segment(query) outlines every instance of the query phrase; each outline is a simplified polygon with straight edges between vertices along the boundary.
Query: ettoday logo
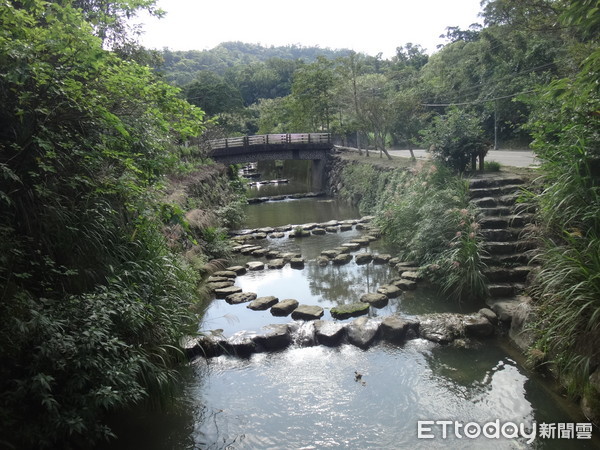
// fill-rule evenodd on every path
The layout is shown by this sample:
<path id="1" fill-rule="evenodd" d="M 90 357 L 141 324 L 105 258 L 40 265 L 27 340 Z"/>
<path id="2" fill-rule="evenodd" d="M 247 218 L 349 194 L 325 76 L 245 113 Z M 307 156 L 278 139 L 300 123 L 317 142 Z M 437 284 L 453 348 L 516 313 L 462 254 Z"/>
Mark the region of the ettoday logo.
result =
<path id="1" fill-rule="evenodd" d="M 435 421 L 429 420 L 417 421 L 417 438 L 422 439 L 434 439 L 438 438 L 445 439 L 452 436 L 458 439 L 475 439 L 482 436 L 488 439 L 523 439 L 527 444 L 531 444 L 536 438 L 581 439 L 592 439 L 592 423 L 562 423 L 554 424 L 532 422 L 531 424 L 508 422 L 501 423 L 499 419 L 482 424 L 475 422 L 466 422 L 447 420 L 439 420 Z"/>

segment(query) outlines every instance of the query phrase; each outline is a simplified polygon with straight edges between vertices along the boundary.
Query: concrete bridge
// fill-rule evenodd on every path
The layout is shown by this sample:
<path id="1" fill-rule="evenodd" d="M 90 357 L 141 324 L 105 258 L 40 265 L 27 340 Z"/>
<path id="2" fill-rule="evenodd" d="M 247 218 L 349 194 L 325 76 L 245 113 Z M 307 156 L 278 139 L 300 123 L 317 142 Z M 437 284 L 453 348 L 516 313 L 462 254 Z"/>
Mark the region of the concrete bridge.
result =
<path id="1" fill-rule="evenodd" d="M 334 147 L 330 133 L 299 133 L 295 134 L 271 134 L 228 138 L 209 141 L 210 147 L 209 156 L 216 161 L 225 164 L 232 164 L 270 160 L 313 160 L 312 168 L 313 188 L 318 190 L 322 188 L 324 183 L 325 166 L 327 157 Z"/>

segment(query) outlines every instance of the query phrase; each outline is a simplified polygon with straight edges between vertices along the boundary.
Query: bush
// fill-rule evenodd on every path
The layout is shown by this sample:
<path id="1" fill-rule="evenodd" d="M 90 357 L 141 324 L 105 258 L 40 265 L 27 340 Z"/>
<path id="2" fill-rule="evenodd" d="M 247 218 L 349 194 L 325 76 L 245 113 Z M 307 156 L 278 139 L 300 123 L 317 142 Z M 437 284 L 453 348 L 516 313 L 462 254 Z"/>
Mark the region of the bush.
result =
<path id="1" fill-rule="evenodd" d="M 484 137 L 484 132 L 478 117 L 453 106 L 444 116 L 436 116 L 429 128 L 422 132 L 424 140 L 436 160 L 458 172 L 463 173 L 474 157 L 487 152 L 487 147 Z"/>
<path id="2" fill-rule="evenodd" d="M 499 162 L 493 161 L 485 161 L 484 164 L 484 170 L 487 172 L 499 172 L 501 169 L 501 165 Z"/>

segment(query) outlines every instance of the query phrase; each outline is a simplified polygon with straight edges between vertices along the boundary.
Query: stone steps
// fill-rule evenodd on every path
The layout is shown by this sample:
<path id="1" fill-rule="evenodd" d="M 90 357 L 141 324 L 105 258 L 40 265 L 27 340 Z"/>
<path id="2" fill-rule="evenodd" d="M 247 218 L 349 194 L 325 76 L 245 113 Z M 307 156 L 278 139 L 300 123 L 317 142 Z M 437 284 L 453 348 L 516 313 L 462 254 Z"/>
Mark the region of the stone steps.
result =
<path id="1" fill-rule="evenodd" d="M 489 297 L 494 298 L 503 298 L 512 297 L 521 294 L 525 289 L 525 283 L 506 282 L 498 283 L 488 284 Z"/>
<path id="2" fill-rule="evenodd" d="M 535 241 L 525 238 L 524 228 L 534 221 L 534 208 L 531 204 L 517 202 L 525 184 L 524 180 L 516 176 L 493 176 L 470 180 L 470 194 L 472 203 L 479 209 L 480 218 L 478 222 L 480 227 L 479 232 L 484 239 L 483 247 L 486 252 L 482 259 L 487 266 L 484 273 L 488 280 L 488 287 L 489 295 L 488 304 L 495 312 L 502 305 L 511 305 L 518 303 L 517 296 L 524 291 L 529 274 L 533 268 L 529 266 L 530 258 L 530 250 L 534 249 L 536 245 Z"/>
<path id="3" fill-rule="evenodd" d="M 480 232 L 481 236 L 483 236 L 486 241 L 505 241 L 503 242 L 515 241 L 519 239 L 522 233 L 522 229 L 518 228 L 505 228 L 495 229 L 481 229 Z"/>
<path id="4" fill-rule="evenodd" d="M 482 259 L 489 267 L 498 266 L 504 266 L 527 265 L 531 259 L 529 254 L 525 252 L 526 253 L 517 253 L 504 255 L 484 256 L 483 255 Z"/>
<path id="5" fill-rule="evenodd" d="M 525 282 L 533 267 L 527 266 L 516 266 L 514 267 L 490 267 L 484 270 L 484 273 L 489 281 L 495 283 L 512 283 L 514 282 L 521 283 Z"/>
<path id="6" fill-rule="evenodd" d="M 514 193 L 512 194 L 496 196 L 472 197 L 471 198 L 472 203 L 481 208 L 489 207 L 504 206 L 514 206 L 519 198 L 519 193 Z"/>
<path id="7" fill-rule="evenodd" d="M 521 192 L 521 185 L 516 185 L 509 184 L 507 185 L 497 186 L 476 188 L 470 190 L 470 196 L 474 199 L 505 196 L 509 195 L 512 196 Z"/>
<path id="8" fill-rule="evenodd" d="M 514 214 L 514 208 L 507 206 L 495 206 L 493 207 L 479 208 L 480 213 L 485 216 L 508 216 Z"/>
<path id="9" fill-rule="evenodd" d="M 512 215 L 500 216 L 486 216 L 479 220 L 479 224 L 482 229 L 496 229 L 517 228 L 521 228 L 532 222 L 534 217 L 533 214 L 510 214 Z"/>
<path id="10" fill-rule="evenodd" d="M 469 180 L 469 185 L 471 189 L 494 187 L 509 185 L 523 185 L 525 181 L 521 178 L 516 176 L 502 176 L 504 177 L 481 178 L 475 178 Z"/>
<path id="11" fill-rule="evenodd" d="M 529 240 L 514 240 L 512 241 L 488 241 L 483 244 L 484 249 L 492 256 L 497 255 L 501 255 L 521 253 L 530 250 L 534 249 L 536 245 L 535 241 Z"/>

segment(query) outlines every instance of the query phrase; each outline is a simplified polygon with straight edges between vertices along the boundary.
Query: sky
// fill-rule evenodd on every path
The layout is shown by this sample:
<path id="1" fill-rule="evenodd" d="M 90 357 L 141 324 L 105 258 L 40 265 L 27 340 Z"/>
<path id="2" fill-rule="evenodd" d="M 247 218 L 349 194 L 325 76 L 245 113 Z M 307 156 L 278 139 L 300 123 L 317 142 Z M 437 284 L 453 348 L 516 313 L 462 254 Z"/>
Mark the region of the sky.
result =
<path id="1" fill-rule="evenodd" d="M 213 48 L 222 42 L 234 41 L 271 46 L 297 45 L 336 49 L 347 48 L 374 56 L 381 52 L 385 59 L 395 55 L 397 48 L 409 42 L 420 45 L 430 54 L 436 50 L 436 46 L 445 42 L 438 37 L 445 32 L 447 26 L 459 26 L 464 29 L 474 22 L 479 22 L 480 0 L 302 0 L 293 2 L 280 0 L 159 0 L 157 5 L 168 14 L 161 20 L 141 15 L 144 33 L 140 41 L 145 47 L 159 49 L 167 47 L 173 50 L 201 50 Z"/>

